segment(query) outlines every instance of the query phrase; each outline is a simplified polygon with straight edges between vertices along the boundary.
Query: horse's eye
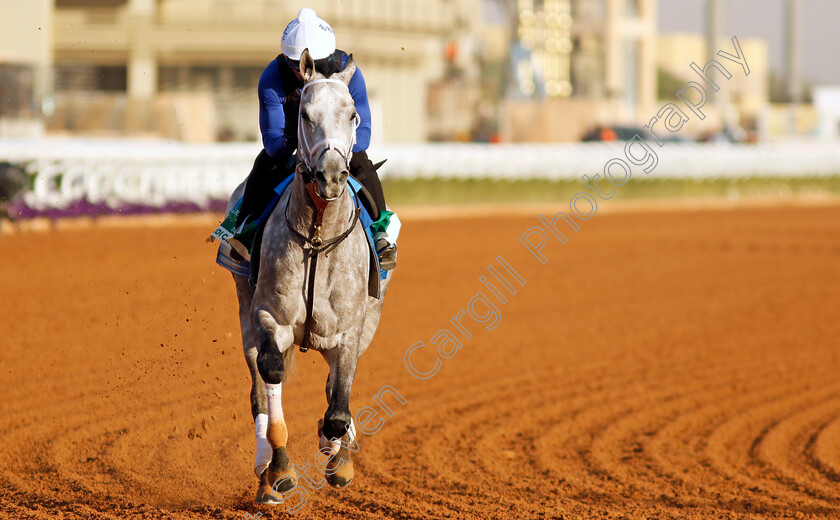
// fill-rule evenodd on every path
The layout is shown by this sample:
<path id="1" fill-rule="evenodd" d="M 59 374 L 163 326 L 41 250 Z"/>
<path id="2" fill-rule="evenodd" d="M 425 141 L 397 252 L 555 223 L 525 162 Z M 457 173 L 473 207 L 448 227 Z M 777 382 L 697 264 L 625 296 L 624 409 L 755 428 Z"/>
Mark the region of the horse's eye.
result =
<path id="1" fill-rule="evenodd" d="M 306 111 L 302 111 L 301 116 L 305 121 L 310 121 L 310 118 L 307 112 Z"/>

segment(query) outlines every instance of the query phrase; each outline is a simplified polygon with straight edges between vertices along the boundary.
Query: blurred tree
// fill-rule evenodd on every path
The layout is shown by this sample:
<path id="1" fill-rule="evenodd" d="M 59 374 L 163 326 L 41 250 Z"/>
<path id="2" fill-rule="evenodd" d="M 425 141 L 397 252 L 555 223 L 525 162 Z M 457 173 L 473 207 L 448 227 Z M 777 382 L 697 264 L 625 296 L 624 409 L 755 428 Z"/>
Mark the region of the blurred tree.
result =
<path id="1" fill-rule="evenodd" d="M 662 68 L 658 68 L 657 73 L 657 91 L 658 99 L 663 100 L 677 100 L 676 93 L 684 87 L 686 80 L 676 76 Z"/>

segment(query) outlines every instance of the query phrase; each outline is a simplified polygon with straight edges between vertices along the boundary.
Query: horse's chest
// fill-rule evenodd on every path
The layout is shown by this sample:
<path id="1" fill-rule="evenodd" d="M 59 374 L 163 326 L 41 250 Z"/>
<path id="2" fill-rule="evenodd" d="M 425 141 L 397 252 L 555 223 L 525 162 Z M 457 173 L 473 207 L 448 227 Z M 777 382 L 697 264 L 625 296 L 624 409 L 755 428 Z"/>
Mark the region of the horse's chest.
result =
<path id="1" fill-rule="evenodd" d="M 277 307 L 282 321 L 291 326 L 297 344 L 317 349 L 331 348 L 340 343 L 350 342 L 361 333 L 366 311 L 367 289 L 367 264 L 357 258 L 367 259 L 367 251 L 355 243 L 356 237 L 351 237 L 328 256 L 319 255 L 316 260 L 305 253 L 297 242 L 283 229 L 276 238 L 270 278 L 261 276 L 260 283 L 269 283 L 278 303 Z"/>
<path id="2" fill-rule="evenodd" d="M 312 290 L 310 291 L 307 283 L 307 294 L 312 294 L 314 311 L 327 314 L 333 313 L 338 321 L 349 321 L 355 318 L 357 309 L 363 306 L 364 300 L 358 289 L 353 276 L 344 270 L 331 265 L 329 269 L 322 268 L 316 269 Z"/>

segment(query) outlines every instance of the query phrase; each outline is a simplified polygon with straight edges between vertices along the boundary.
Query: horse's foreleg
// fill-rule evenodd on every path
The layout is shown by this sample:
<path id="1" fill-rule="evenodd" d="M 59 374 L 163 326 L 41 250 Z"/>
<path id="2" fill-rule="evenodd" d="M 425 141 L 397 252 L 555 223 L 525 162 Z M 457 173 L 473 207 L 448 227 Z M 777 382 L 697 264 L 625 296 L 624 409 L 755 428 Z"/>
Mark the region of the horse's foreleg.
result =
<path id="1" fill-rule="evenodd" d="M 338 488 L 346 487 L 353 480 L 354 472 L 351 452 L 359 450 L 355 440 L 355 431 L 349 407 L 349 399 L 358 359 L 353 349 L 340 346 L 328 351 L 324 354 L 330 366 L 330 373 L 327 383 L 328 408 L 321 424 L 320 433 L 321 452 L 330 456 L 325 468 L 327 479 L 331 486 Z"/>
<path id="2" fill-rule="evenodd" d="M 259 478 L 268 466 L 272 457 L 272 450 L 267 438 L 268 417 L 265 386 L 257 366 L 257 356 L 258 352 L 254 327 L 251 311 L 254 289 L 244 277 L 234 275 L 239 305 L 239 312 L 242 341 L 245 359 L 250 373 L 252 383 L 250 395 L 251 411 L 255 426 L 256 448 L 254 467 L 255 474 Z"/>
<path id="3" fill-rule="evenodd" d="M 284 351 L 290 351 L 293 338 L 291 328 L 279 326 L 271 314 L 265 310 L 257 310 L 254 315 L 257 343 L 256 367 L 265 385 L 266 404 L 268 420 L 266 436 L 272 452 L 271 460 L 265 472 L 261 476 L 260 487 L 257 494 L 256 503 L 275 504 L 283 502 L 279 494 L 295 487 L 297 483 L 297 476 L 286 450 L 288 432 L 282 410 L 282 385 L 285 374 L 285 366 Z M 286 348 L 281 350 L 280 343 Z"/>
<path id="4" fill-rule="evenodd" d="M 272 458 L 272 448 L 267 437 L 269 421 L 266 393 L 266 387 L 257 367 L 257 347 L 246 348 L 245 356 L 252 379 L 251 400 L 252 414 L 254 418 L 256 442 L 256 450 L 254 466 L 255 475 L 259 478 L 268 466 Z"/>

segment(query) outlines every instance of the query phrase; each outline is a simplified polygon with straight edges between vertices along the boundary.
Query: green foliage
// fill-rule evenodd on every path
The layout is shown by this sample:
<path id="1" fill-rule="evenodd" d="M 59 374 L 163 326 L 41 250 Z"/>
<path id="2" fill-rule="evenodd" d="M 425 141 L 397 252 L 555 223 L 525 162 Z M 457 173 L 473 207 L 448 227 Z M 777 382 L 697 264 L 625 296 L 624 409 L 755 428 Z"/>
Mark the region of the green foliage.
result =
<path id="1" fill-rule="evenodd" d="M 550 203 L 567 204 L 576 193 L 585 192 L 592 194 L 579 180 L 551 181 L 547 180 L 434 179 L 383 179 L 383 185 L 389 204 L 396 208 L 411 206 L 441 206 L 489 204 L 533 204 Z M 772 197 L 779 198 L 807 195 L 819 195 L 840 196 L 840 171 L 832 177 L 779 178 L 749 177 L 732 179 L 724 178 L 703 180 L 685 179 L 634 179 L 621 187 L 612 187 L 616 192 L 615 200 L 654 200 L 692 198 Z M 598 185 L 607 192 L 610 185 L 602 180 Z"/>
<path id="2" fill-rule="evenodd" d="M 674 75 L 662 68 L 658 68 L 657 73 L 657 91 L 658 99 L 663 100 L 677 100 L 676 93 L 682 89 L 687 80 Z"/>

